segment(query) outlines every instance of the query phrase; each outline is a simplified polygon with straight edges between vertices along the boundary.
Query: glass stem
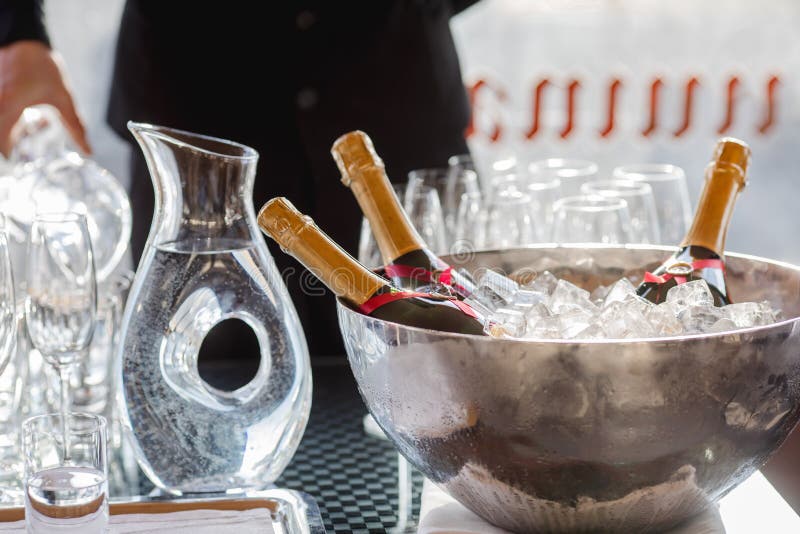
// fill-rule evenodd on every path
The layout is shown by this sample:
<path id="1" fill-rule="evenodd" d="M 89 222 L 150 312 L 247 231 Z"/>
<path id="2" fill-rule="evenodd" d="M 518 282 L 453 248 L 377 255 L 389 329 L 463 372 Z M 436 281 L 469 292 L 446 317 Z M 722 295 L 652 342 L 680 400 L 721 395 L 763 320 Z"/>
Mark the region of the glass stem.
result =
<path id="1" fill-rule="evenodd" d="M 60 380 L 61 408 L 60 406 L 61 418 L 61 427 L 64 452 L 63 458 L 65 465 L 70 458 L 70 448 L 68 428 L 68 416 L 70 405 L 70 395 L 69 382 L 71 366 L 65 365 L 60 365 L 58 371 Z"/>

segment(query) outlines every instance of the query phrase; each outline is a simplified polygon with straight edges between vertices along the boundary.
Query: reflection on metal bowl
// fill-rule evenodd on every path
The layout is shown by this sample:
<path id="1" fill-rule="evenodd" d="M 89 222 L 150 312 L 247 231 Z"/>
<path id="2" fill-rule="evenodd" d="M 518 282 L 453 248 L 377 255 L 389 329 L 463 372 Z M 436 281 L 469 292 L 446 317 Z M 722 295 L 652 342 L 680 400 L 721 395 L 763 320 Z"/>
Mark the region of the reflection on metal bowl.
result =
<path id="1" fill-rule="evenodd" d="M 399 450 L 428 477 L 463 504 L 495 525 L 518 532 L 655 531 L 668 528 L 706 508 L 759 468 L 787 436 L 800 416 L 800 269 L 794 266 L 730 253 L 727 264 L 732 297 L 739 302 L 769 300 L 786 318 L 776 324 L 732 332 L 641 340 L 547 341 L 501 339 L 445 333 L 403 326 L 367 317 L 339 304 L 339 320 L 353 372 L 369 410 Z M 542 247 L 477 253 L 465 268 L 492 267 L 510 273 L 521 268 L 551 271 L 589 289 L 627 275 L 634 277 L 656 266 L 669 252 L 665 247 Z"/>

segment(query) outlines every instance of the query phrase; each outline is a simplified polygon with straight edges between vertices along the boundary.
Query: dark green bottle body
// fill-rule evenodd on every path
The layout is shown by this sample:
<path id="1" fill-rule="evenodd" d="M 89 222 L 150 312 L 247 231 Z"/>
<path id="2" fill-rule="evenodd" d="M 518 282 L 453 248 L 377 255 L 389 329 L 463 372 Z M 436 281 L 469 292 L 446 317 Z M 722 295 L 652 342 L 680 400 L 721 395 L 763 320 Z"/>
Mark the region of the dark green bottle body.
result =
<path id="1" fill-rule="evenodd" d="M 724 275 L 723 258 L 714 252 L 704 247 L 691 245 L 682 248 L 651 274 L 660 277 L 667 277 L 668 279 L 662 283 L 645 281 L 637 289 L 638 295 L 656 304 L 664 302 L 668 291 L 677 285 L 680 278 L 690 281 L 702 279 L 706 281 L 714 299 L 714 306 L 724 306 L 731 303 L 728 293 Z M 719 263 L 719 267 L 705 267 L 697 269 L 690 267 L 699 260 L 701 262 L 707 260 Z"/>
<path id="2" fill-rule="evenodd" d="M 442 284 L 450 290 L 454 296 L 462 299 L 467 297 L 475 290 L 475 283 L 467 273 L 452 268 L 445 262 L 431 251 L 425 248 L 421 248 L 404 254 L 385 266 L 387 273 L 395 286 L 405 289 L 427 291 L 431 289 L 440 290 Z M 395 274 L 393 270 L 394 265 L 404 267 L 403 271 Z"/>

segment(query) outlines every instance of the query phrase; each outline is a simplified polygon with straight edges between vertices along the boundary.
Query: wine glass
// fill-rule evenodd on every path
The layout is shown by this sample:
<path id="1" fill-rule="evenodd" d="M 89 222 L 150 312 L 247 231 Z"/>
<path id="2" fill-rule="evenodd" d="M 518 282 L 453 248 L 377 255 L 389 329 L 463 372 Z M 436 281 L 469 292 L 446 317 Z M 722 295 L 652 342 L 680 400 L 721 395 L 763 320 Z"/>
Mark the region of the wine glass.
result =
<path id="1" fill-rule="evenodd" d="M 406 213 L 414 226 L 430 249 L 437 254 L 444 254 L 448 247 L 448 236 L 438 190 L 418 180 L 410 180 L 406 189 L 404 197 L 404 208 Z"/>
<path id="2" fill-rule="evenodd" d="M 652 189 L 648 183 L 641 181 L 617 180 L 602 180 L 584 183 L 581 187 L 581 192 L 586 195 L 597 195 L 605 197 L 622 198 L 627 202 L 631 221 L 631 231 L 633 243 L 640 243 L 653 244 L 660 243 L 660 238 L 656 207 Z"/>
<path id="3" fill-rule="evenodd" d="M 69 379 L 72 368 L 84 354 L 92 338 L 97 304 L 97 290 L 92 248 L 85 216 L 76 213 L 37 214 L 30 229 L 28 248 L 28 266 L 26 312 L 26 323 L 30 340 L 46 361 L 58 372 L 61 388 L 61 416 L 65 455 L 69 455 L 68 436 L 66 425 L 70 402 Z"/>
<path id="4" fill-rule="evenodd" d="M 486 247 L 501 250 L 530 244 L 532 240 L 531 231 L 531 217 L 530 208 L 531 200 L 528 194 L 515 189 L 507 189 L 495 194 L 488 212 L 486 235 Z"/>
<path id="5" fill-rule="evenodd" d="M 533 242 L 539 243 L 548 242 L 551 238 L 553 230 L 554 214 L 553 207 L 556 201 L 563 196 L 561 192 L 561 181 L 557 178 L 550 178 L 542 177 L 545 179 L 529 179 L 527 183 L 526 193 L 530 196 L 531 200 L 530 208 L 532 223 L 532 232 Z"/>
<path id="6" fill-rule="evenodd" d="M 598 165 L 591 161 L 560 158 L 550 158 L 529 163 L 528 172 L 530 178 L 535 181 L 546 181 L 557 177 L 561 183 L 562 193 L 566 196 L 580 195 L 580 188 L 582 184 L 596 179 L 598 172 Z"/>
<path id="7" fill-rule="evenodd" d="M 626 201 L 621 198 L 611 198 L 596 196 L 573 196 L 559 199 L 554 205 L 555 218 L 554 223 L 554 241 L 558 243 L 594 243 L 619 244 L 631 242 L 630 223 L 630 218 Z"/>
<path id="8" fill-rule="evenodd" d="M 617 179 L 630 180 L 644 182 L 651 186 L 655 200 L 661 241 L 662 244 L 674 245 L 680 243 L 686 232 L 691 221 L 692 213 L 686 180 L 685 172 L 679 167 L 667 164 L 633 164 L 618 167 L 613 170 L 613 177 Z"/>

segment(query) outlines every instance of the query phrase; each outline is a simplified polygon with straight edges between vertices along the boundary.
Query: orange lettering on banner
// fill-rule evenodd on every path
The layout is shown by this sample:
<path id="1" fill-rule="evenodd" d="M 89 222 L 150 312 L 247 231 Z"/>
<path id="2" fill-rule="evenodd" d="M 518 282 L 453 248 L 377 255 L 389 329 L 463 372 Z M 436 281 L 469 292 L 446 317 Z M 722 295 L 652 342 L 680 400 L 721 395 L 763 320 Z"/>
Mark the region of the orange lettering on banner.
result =
<path id="1" fill-rule="evenodd" d="M 606 125 L 599 133 L 601 137 L 606 138 L 612 133 L 615 127 L 615 117 L 616 111 L 617 95 L 622 86 L 622 81 L 617 78 L 613 78 L 609 86 L 608 97 L 608 112 Z"/>
<path id="2" fill-rule="evenodd" d="M 467 87 L 467 91 L 471 110 L 469 122 L 465 131 L 465 137 L 468 138 L 477 134 L 476 119 L 478 94 L 483 89 L 493 90 L 498 100 L 503 101 L 506 99 L 506 94 L 502 89 L 492 86 L 486 79 L 480 78 L 472 85 Z M 499 120 L 495 120 L 494 124 L 488 136 L 493 143 L 501 139 L 503 133 L 503 129 Z"/>
<path id="3" fill-rule="evenodd" d="M 692 77 L 687 81 L 685 89 L 684 109 L 683 124 L 673 133 L 674 137 L 680 137 L 686 133 L 691 127 L 693 108 L 694 96 L 695 90 L 699 87 L 700 83 L 697 77 Z"/>
<path id="4" fill-rule="evenodd" d="M 563 123 L 557 133 L 560 139 L 567 140 L 579 131 L 580 110 L 587 107 L 586 98 L 594 95 L 578 95 L 579 90 L 585 86 L 579 78 L 557 78 L 551 76 L 535 79 L 530 95 L 530 126 L 524 133 L 524 140 L 532 141 L 549 127 L 545 122 L 545 92 L 562 91 L 566 101 L 564 107 L 550 106 L 556 110 L 564 109 Z M 605 122 L 594 134 L 599 138 L 608 138 L 620 131 L 618 120 L 621 107 L 625 105 L 624 88 L 630 93 L 631 82 L 621 77 L 611 76 L 608 80 L 605 102 L 606 110 Z M 689 74 L 682 86 L 683 98 L 680 123 L 670 136 L 674 138 L 686 137 L 697 125 L 697 93 L 702 88 L 699 76 Z M 650 138 L 662 128 L 662 94 L 666 84 L 663 77 L 656 76 L 644 86 L 650 91 L 643 110 L 647 116 L 646 123 L 640 133 L 644 138 Z M 500 85 L 481 78 L 467 88 L 473 115 L 466 130 L 467 137 L 478 135 L 478 114 L 487 113 L 486 106 L 479 106 L 480 92 L 489 90 L 501 107 L 508 105 L 506 94 Z M 777 94 L 782 81 L 779 76 L 772 74 L 764 86 L 764 100 L 762 116 L 754 128 L 763 136 L 772 130 L 779 119 Z M 736 118 L 736 108 L 740 103 L 740 94 L 743 81 L 739 76 L 733 75 L 726 79 L 724 96 L 724 118 L 718 129 L 711 125 L 716 134 L 722 135 L 733 129 Z M 504 137 L 506 131 L 500 115 L 494 110 L 495 115 L 484 135 L 494 144 Z M 708 86 L 709 82 L 703 81 L 702 86 Z"/>
<path id="5" fill-rule="evenodd" d="M 726 101 L 726 113 L 725 118 L 717 133 L 721 135 L 727 132 L 732 127 L 734 120 L 734 113 L 735 103 L 737 99 L 737 90 L 740 84 L 740 79 L 736 76 L 732 76 L 729 81 L 727 86 Z"/>
<path id="6" fill-rule="evenodd" d="M 533 94 L 532 109 L 532 125 L 524 136 L 528 139 L 533 139 L 539 132 L 541 123 L 540 119 L 541 115 L 541 108 L 544 90 L 550 83 L 547 78 L 543 78 L 535 87 Z"/>
<path id="7" fill-rule="evenodd" d="M 661 90 L 664 84 L 663 80 L 659 77 L 652 82 L 650 89 L 649 110 L 649 121 L 647 126 L 642 132 L 643 137 L 649 137 L 658 127 L 658 114 L 660 95 Z"/>
<path id="8" fill-rule="evenodd" d="M 780 83 L 780 80 L 778 76 L 773 76 L 768 80 L 766 93 L 767 107 L 765 117 L 758 129 L 761 134 L 766 134 L 774 125 L 776 114 L 775 110 L 776 104 L 775 99 L 775 95 L 777 88 Z"/>
<path id="9" fill-rule="evenodd" d="M 578 80 L 574 80 L 567 86 L 567 120 L 565 125 L 559 135 L 562 139 L 567 139 L 573 131 L 575 124 L 575 107 L 576 109 L 575 95 L 578 89 L 581 85 Z"/>

